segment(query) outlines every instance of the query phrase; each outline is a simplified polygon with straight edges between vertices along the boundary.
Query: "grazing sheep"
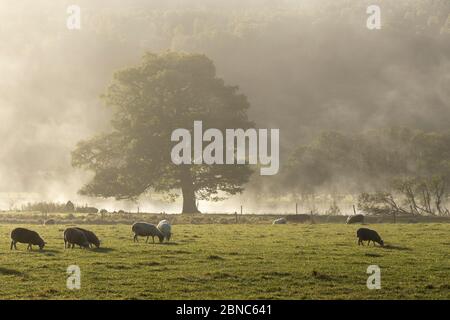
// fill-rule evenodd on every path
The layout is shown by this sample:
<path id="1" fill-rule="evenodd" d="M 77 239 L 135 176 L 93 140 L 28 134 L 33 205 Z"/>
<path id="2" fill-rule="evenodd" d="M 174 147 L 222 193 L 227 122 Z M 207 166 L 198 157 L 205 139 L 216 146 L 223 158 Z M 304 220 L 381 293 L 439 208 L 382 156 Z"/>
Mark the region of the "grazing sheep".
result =
<path id="1" fill-rule="evenodd" d="M 346 224 L 360 223 L 364 223 L 364 215 L 360 214 L 356 214 L 358 215 L 349 216 L 347 219 Z"/>
<path id="2" fill-rule="evenodd" d="M 27 243 L 28 245 L 27 250 L 32 250 L 32 245 L 38 245 L 41 251 L 44 247 L 46 243 L 39 235 L 37 232 L 23 228 L 15 228 L 11 233 L 11 237 L 12 241 L 11 243 L 10 250 L 14 249 L 13 248 L 17 250 L 16 243 Z"/>
<path id="3" fill-rule="evenodd" d="M 133 224 L 132 229 L 135 235 L 134 236 L 134 242 L 138 242 L 138 236 L 142 236 L 147 237 L 146 242 L 147 243 L 150 236 L 152 237 L 153 241 L 153 243 L 155 243 L 154 238 L 156 235 L 159 239 L 160 243 L 164 240 L 164 236 L 158 228 L 153 224 L 151 224 L 143 222 L 138 222 Z"/>
<path id="4" fill-rule="evenodd" d="M 89 242 L 84 232 L 76 228 L 67 228 L 64 232 L 64 240 L 65 248 L 70 248 L 71 246 L 72 250 L 76 244 L 77 245 L 83 248 L 89 248 Z"/>
<path id="5" fill-rule="evenodd" d="M 381 245 L 382 246 L 384 246 L 384 242 L 376 231 L 369 229 L 365 228 L 361 228 L 357 230 L 358 244 L 359 245 L 364 245 L 363 241 L 368 241 L 368 245 L 370 245 L 370 241 L 372 241 L 375 247 L 375 242 Z"/>
<path id="6" fill-rule="evenodd" d="M 97 248 L 101 247 L 100 246 L 100 241 L 94 232 L 81 228 L 78 227 L 74 229 L 76 229 L 82 231 L 85 235 L 89 243 L 90 247 L 93 245 Z"/>
<path id="7" fill-rule="evenodd" d="M 171 232 L 171 226 L 168 220 L 163 220 L 158 223 L 157 227 L 163 235 L 166 240 L 169 241 L 171 237 L 172 233 Z"/>
<path id="8" fill-rule="evenodd" d="M 286 218 L 280 218 L 273 221 L 274 226 L 276 224 L 286 224 L 287 222 Z"/>

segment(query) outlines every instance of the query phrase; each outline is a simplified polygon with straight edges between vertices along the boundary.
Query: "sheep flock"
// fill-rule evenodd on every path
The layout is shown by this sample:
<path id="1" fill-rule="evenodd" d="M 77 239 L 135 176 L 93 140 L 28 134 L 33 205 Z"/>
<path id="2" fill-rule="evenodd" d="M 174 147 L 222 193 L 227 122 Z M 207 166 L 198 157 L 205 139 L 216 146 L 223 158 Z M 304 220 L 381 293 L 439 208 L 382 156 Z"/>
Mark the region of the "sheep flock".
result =
<path id="1" fill-rule="evenodd" d="M 156 236 L 160 243 L 169 242 L 172 236 L 172 226 L 168 220 L 161 220 L 157 225 L 145 222 L 137 222 L 133 224 L 131 229 L 134 235 L 132 240 L 139 243 L 139 237 L 146 237 L 146 244 L 151 236 L 153 244 Z M 77 227 L 70 227 L 65 229 L 63 234 L 64 248 L 75 248 L 75 246 L 82 248 L 100 248 L 101 241 L 93 231 Z M 11 233 L 11 242 L 10 249 L 17 249 L 16 243 L 23 243 L 28 245 L 26 250 L 32 250 L 33 245 L 38 246 L 42 251 L 46 243 L 37 232 L 23 228 L 15 228 Z M 357 230 L 356 235 L 358 239 L 358 245 L 364 245 L 364 241 L 368 241 L 368 246 L 372 240 L 374 246 L 377 242 L 380 246 L 384 246 L 384 242 L 376 231 L 365 228 L 361 228 Z M 346 223 L 349 224 L 359 223 L 363 224 L 364 220 L 364 215 L 355 215 L 348 218 Z M 287 218 L 279 218 L 273 221 L 272 225 L 283 225 L 288 223 Z"/>

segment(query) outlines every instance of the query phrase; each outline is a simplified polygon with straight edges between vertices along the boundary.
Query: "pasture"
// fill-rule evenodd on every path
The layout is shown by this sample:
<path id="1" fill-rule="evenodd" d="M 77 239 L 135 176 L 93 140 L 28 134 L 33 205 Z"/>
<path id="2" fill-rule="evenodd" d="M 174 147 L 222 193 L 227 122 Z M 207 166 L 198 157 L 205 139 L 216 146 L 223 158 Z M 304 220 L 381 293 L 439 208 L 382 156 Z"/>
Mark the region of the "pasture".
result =
<path id="1" fill-rule="evenodd" d="M 86 225 L 82 227 L 95 231 L 102 241 L 101 249 L 64 249 L 62 233 L 66 225 L 20 225 L 36 231 L 48 242 L 42 253 L 35 247 L 33 252 L 26 252 L 26 244 L 18 244 L 18 251 L 10 251 L 10 231 L 19 225 L 8 224 L 0 225 L 0 299 L 450 299 L 450 224 L 445 223 L 413 224 L 379 224 L 367 226 L 378 231 L 385 241 L 386 247 L 358 246 L 355 234 L 360 225 L 328 224 L 303 224 L 273 225 L 253 224 L 199 225 L 173 224 L 173 240 L 166 244 L 145 243 L 145 239 L 141 238 L 139 243 L 133 243 L 130 225 Z M 81 269 L 81 289 L 72 291 L 66 288 L 66 270 L 69 265 L 78 265 Z M 378 265 L 381 269 L 381 290 L 369 290 L 366 286 L 367 275 L 366 270 L 369 265 Z"/>

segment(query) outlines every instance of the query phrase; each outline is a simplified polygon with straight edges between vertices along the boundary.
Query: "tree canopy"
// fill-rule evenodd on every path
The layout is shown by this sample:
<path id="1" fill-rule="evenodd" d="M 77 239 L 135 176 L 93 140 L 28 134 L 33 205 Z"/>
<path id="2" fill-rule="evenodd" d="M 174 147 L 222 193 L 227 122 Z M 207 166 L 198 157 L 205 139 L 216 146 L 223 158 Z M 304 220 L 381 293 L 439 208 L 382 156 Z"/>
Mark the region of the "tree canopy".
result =
<path id="1" fill-rule="evenodd" d="M 243 184 L 247 182 L 251 174 L 251 169 L 244 165 L 174 165 L 170 157 L 172 145 L 171 140 L 171 132 L 178 128 L 185 128 L 191 131 L 194 120 L 202 120 L 204 127 L 221 129 L 230 128 L 241 128 L 246 129 L 254 125 L 246 116 L 249 105 L 246 97 L 238 91 L 238 87 L 226 85 L 223 80 L 217 77 L 213 62 L 204 55 L 169 52 L 161 54 L 146 53 L 140 65 L 128 68 L 116 73 L 112 83 L 103 97 L 107 106 L 112 107 L 111 131 L 80 142 L 72 154 L 72 162 L 74 166 L 86 169 L 94 172 L 94 178 L 80 190 L 80 194 L 101 197 L 114 197 L 118 199 L 135 199 L 141 195 L 152 191 L 177 196 L 176 191 L 181 189 L 183 198 L 183 213 L 198 213 L 196 199 L 220 200 L 225 196 L 243 192 Z"/>

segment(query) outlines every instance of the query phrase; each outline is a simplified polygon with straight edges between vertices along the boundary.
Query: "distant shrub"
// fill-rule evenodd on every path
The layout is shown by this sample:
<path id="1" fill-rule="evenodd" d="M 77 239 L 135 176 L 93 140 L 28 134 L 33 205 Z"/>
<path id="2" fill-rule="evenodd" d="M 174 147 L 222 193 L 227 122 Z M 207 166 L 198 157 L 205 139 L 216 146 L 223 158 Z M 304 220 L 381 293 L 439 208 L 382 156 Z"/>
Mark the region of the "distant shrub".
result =
<path id="1" fill-rule="evenodd" d="M 86 206 L 84 207 L 77 207 L 76 210 L 77 213 L 83 213 L 94 214 L 98 213 L 99 210 L 97 208 L 93 207 L 90 207 Z"/>
<path id="2" fill-rule="evenodd" d="M 65 218 L 65 219 L 72 220 L 76 218 L 74 214 L 70 213 L 66 215 Z"/>
<path id="3" fill-rule="evenodd" d="M 235 223 L 235 219 L 231 220 L 226 218 L 220 218 L 218 222 L 220 224 L 230 224 Z"/>
<path id="4" fill-rule="evenodd" d="M 56 224 L 56 221 L 53 219 L 49 219 L 45 221 L 44 220 L 44 225 L 52 225 Z"/>
<path id="5" fill-rule="evenodd" d="M 73 212 L 75 211 L 75 207 L 73 203 L 70 201 L 68 201 L 65 206 L 64 208 L 64 212 Z"/>
<path id="6" fill-rule="evenodd" d="M 202 219 L 200 218 L 192 218 L 191 220 L 191 224 L 202 224 Z"/>
<path id="7" fill-rule="evenodd" d="M 22 211 L 28 211 L 35 212 L 48 213 L 65 212 L 66 205 L 61 203 L 49 202 L 38 202 L 34 203 L 29 203 L 25 205 L 22 207 Z"/>

